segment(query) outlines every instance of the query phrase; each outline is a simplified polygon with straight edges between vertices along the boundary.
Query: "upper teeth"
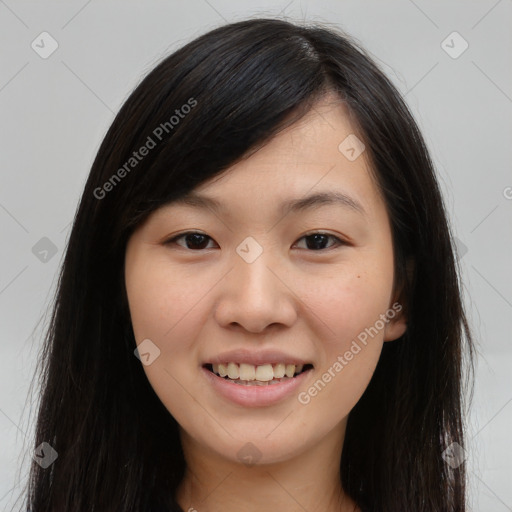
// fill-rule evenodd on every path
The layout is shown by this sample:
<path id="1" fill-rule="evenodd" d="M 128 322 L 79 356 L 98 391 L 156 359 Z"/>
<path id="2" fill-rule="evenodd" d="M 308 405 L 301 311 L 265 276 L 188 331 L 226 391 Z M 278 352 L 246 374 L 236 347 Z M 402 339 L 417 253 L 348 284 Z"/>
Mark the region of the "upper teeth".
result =
<path id="1" fill-rule="evenodd" d="M 270 380 L 286 377 L 293 377 L 295 373 L 299 373 L 303 370 L 303 365 L 299 365 L 279 363 L 274 365 L 270 364 L 266 364 L 257 366 L 243 363 L 239 364 L 232 362 L 226 364 L 212 364 L 213 371 L 223 377 L 227 376 L 231 379 L 237 379 L 249 381 L 257 380 L 260 381 L 272 381 Z"/>

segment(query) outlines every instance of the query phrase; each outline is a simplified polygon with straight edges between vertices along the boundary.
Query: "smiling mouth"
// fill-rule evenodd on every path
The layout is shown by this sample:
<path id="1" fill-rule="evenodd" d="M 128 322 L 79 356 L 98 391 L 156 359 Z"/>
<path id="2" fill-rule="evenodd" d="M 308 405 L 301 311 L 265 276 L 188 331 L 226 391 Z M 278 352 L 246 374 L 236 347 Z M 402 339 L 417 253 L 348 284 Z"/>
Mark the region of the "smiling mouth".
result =
<path id="1" fill-rule="evenodd" d="M 275 364 L 253 365 L 243 363 L 239 364 L 232 362 L 222 364 L 204 364 L 205 368 L 219 377 L 236 384 L 248 386 L 264 386 L 276 384 L 292 379 L 303 373 L 314 369 L 312 364 L 299 365 L 279 363 Z"/>

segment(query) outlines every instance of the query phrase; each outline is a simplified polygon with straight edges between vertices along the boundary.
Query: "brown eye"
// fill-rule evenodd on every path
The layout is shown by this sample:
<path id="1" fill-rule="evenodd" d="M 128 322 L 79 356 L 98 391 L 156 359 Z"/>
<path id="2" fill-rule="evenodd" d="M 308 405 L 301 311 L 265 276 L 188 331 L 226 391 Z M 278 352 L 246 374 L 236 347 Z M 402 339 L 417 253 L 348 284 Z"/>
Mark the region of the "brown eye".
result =
<path id="1" fill-rule="evenodd" d="M 341 245 L 345 245 L 345 243 L 337 237 L 333 235 L 325 233 L 311 233 L 313 234 L 308 234 L 302 237 L 300 240 L 306 240 L 306 248 L 315 251 L 319 251 L 333 247 Z M 325 246 L 329 239 L 334 240 L 335 244 L 325 248 Z"/>
<path id="2" fill-rule="evenodd" d="M 171 239 L 163 244 L 168 245 L 175 244 L 186 249 L 198 251 L 213 247 L 208 247 L 209 241 L 213 241 L 213 239 L 204 233 L 196 232 L 185 232 Z M 342 245 L 349 245 L 339 238 L 331 234 L 326 233 L 316 232 L 304 236 L 299 240 L 305 240 L 306 242 L 304 249 L 317 252 Z M 186 242 L 178 243 L 178 240 L 183 240 Z M 330 245 L 328 245 L 329 241 L 334 241 Z"/>
<path id="3" fill-rule="evenodd" d="M 169 244 L 174 243 L 183 247 L 183 244 L 177 242 L 178 240 L 185 239 L 185 246 L 184 248 L 192 250 L 201 250 L 207 248 L 208 242 L 209 240 L 213 240 L 209 236 L 202 233 L 196 232 L 188 232 L 177 236 L 166 242 L 165 241 L 165 245 Z"/>

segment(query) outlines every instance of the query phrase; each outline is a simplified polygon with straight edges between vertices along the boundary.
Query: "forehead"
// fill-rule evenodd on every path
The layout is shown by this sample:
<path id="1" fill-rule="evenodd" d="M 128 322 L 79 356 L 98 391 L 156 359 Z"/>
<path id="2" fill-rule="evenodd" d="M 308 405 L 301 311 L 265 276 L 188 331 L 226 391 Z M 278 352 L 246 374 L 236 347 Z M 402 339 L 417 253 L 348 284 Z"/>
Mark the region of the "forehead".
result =
<path id="1" fill-rule="evenodd" d="M 341 204 L 360 213 L 370 213 L 372 204 L 382 200 L 361 135 L 356 130 L 345 105 L 338 99 L 328 98 L 319 102 L 300 120 L 281 131 L 265 144 L 218 175 L 195 188 L 191 193 L 173 202 L 174 204 L 209 208 L 218 212 L 237 203 L 248 208 L 255 208 L 258 203 L 273 208 L 285 209 L 291 207 L 300 210 L 303 205 L 320 204 Z"/>

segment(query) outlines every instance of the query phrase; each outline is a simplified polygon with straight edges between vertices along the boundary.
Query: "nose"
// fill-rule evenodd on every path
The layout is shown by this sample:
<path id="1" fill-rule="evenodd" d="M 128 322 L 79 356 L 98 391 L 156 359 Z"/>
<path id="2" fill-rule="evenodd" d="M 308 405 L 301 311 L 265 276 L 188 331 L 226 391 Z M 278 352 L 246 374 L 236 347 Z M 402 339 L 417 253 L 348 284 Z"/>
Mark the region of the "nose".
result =
<path id="1" fill-rule="evenodd" d="M 223 327 L 237 327 L 253 333 L 260 333 L 272 326 L 280 325 L 290 327 L 296 320 L 296 294 L 292 288 L 292 284 L 287 282 L 284 270 L 276 264 L 276 260 L 268 258 L 265 250 L 255 261 L 248 263 L 235 253 L 233 259 L 233 267 L 223 280 L 219 289 L 219 295 L 216 303 L 215 314 L 216 321 Z"/>

